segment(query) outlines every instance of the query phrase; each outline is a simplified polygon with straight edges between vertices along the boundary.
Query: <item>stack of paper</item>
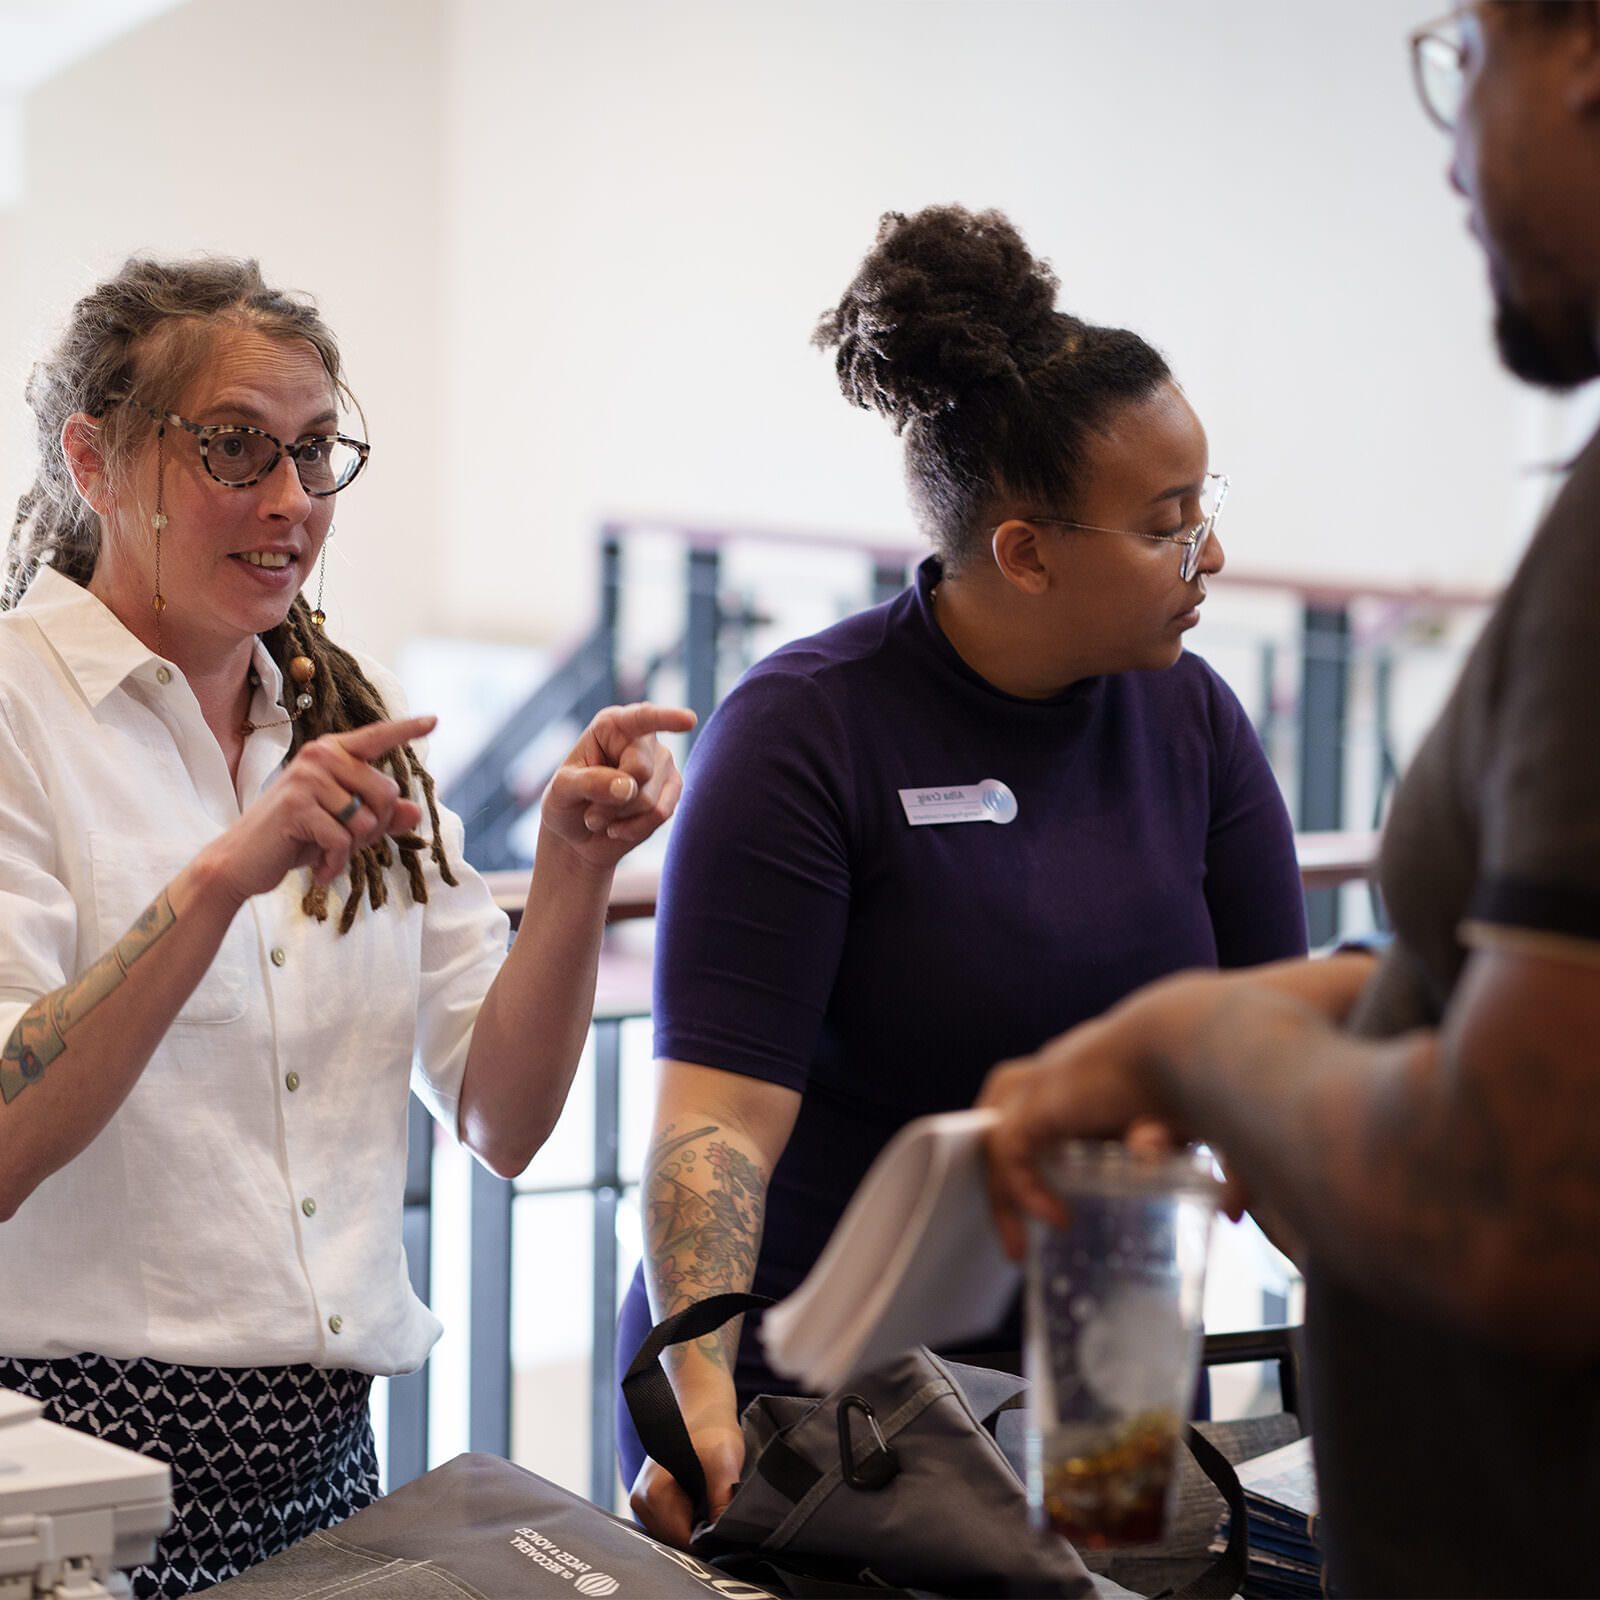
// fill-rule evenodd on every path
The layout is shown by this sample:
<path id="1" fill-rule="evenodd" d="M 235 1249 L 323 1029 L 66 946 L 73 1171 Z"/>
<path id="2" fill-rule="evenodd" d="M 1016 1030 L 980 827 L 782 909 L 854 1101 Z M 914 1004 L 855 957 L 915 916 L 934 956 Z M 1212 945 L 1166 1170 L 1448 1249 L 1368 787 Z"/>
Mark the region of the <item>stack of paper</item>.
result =
<path id="1" fill-rule="evenodd" d="M 812 1270 L 797 1290 L 765 1315 L 761 1332 L 771 1366 L 813 1392 L 827 1392 L 858 1368 L 874 1366 L 915 1344 L 949 1345 L 983 1337 L 1002 1320 L 1019 1286 L 1019 1268 L 1005 1257 L 991 1219 L 984 1174 L 982 1134 L 997 1114 L 973 1110 L 920 1118 L 901 1129 L 872 1166 Z"/>
<path id="2" fill-rule="evenodd" d="M 1318 1503 L 1311 1441 L 1308 1436 L 1238 1465 L 1237 1474 L 1245 1497 L 1249 1543 L 1249 1562 L 1242 1593 L 1248 1600 L 1311 1599 L 1322 1596 L 1321 1555 L 1316 1542 Z M 1226 1516 L 1211 1549 L 1218 1552 L 1225 1547 L 1229 1520 Z"/>

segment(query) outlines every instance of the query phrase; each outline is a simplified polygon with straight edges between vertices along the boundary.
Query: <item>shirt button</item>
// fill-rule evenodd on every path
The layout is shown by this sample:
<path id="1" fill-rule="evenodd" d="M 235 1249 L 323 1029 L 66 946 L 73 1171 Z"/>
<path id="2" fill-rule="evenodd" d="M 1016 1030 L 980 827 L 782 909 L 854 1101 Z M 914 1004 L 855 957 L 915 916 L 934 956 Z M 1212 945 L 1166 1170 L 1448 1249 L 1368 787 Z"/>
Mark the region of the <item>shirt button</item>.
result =
<path id="1" fill-rule="evenodd" d="M 317 1207 L 315 1199 L 308 1196 L 302 1200 L 301 1208 L 305 1216 L 310 1217 L 316 1213 Z"/>
<path id="2" fill-rule="evenodd" d="M 286 1086 L 289 1092 L 295 1092 L 299 1088 L 301 1081 L 300 1075 L 295 1071 L 291 1071 L 286 1074 L 285 1081 Z"/>
<path id="3" fill-rule="evenodd" d="M 166 665 L 159 665 L 155 675 L 159 684 L 164 686 L 170 683 L 172 675 L 171 671 Z"/>
<path id="4" fill-rule="evenodd" d="M 341 1332 L 343 1325 L 343 1317 L 337 1313 L 329 1317 L 328 1322 L 328 1326 L 331 1332 L 337 1335 Z"/>
<path id="5" fill-rule="evenodd" d="M 287 958 L 286 951 L 281 947 L 274 947 L 269 955 L 273 965 L 281 968 L 286 962 Z"/>

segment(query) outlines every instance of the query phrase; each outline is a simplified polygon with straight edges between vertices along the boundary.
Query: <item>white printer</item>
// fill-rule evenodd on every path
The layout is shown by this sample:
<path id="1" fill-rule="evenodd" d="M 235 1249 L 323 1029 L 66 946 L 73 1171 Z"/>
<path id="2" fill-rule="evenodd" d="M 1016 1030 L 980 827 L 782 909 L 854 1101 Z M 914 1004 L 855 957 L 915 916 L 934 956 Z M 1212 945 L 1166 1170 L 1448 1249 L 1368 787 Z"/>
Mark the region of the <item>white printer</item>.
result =
<path id="1" fill-rule="evenodd" d="M 0 1389 L 0 1600 L 115 1600 L 130 1593 L 120 1569 L 147 1561 L 171 1517 L 170 1472 L 166 1464 L 42 1419 L 40 1403 L 19 1394 Z"/>

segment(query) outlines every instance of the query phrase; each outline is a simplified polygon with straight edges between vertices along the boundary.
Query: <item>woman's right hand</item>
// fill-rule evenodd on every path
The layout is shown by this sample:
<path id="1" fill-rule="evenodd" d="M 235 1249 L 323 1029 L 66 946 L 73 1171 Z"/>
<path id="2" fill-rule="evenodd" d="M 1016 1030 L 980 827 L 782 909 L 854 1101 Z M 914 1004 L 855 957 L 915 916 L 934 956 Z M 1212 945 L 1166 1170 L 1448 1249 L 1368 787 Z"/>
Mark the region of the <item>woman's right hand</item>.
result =
<path id="1" fill-rule="evenodd" d="M 667 1468 L 647 1457 L 631 1489 L 630 1508 L 645 1530 L 658 1540 L 681 1549 L 688 1549 L 694 1529 L 694 1513 L 688 1496 Z M 690 1430 L 690 1438 L 705 1477 L 709 1516 L 713 1521 L 729 1504 L 744 1466 L 744 1439 L 737 1425 L 718 1424 Z"/>
<path id="2" fill-rule="evenodd" d="M 438 719 L 424 716 L 369 724 L 348 732 L 325 735 L 305 744 L 234 825 L 203 849 L 197 858 L 240 904 L 255 895 L 270 892 L 296 867 L 311 866 L 317 884 L 326 886 L 346 867 L 352 854 L 384 834 L 409 833 L 421 823 L 421 807 L 402 796 L 396 781 L 370 764 L 390 752 L 431 732 Z"/>

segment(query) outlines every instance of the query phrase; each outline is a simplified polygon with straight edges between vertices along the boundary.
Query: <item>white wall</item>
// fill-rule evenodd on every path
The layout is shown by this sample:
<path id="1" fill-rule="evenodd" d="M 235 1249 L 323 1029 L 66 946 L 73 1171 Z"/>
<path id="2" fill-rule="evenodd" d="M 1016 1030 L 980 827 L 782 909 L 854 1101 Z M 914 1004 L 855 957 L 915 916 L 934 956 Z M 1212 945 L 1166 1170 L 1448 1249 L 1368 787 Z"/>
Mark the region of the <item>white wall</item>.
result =
<path id="1" fill-rule="evenodd" d="M 316 291 L 343 340 L 372 425 L 374 463 L 340 511 L 331 612 L 342 633 L 387 654 L 418 630 L 553 641 L 581 627 L 593 610 L 593 528 L 606 512 L 845 531 L 908 532 L 895 442 L 885 423 L 846 407 L 808 333 L 870 244 L 878 212 L 943 200 L 1005 207 L 1057 268 L 1074 311 L 1135 326 L 1165 349 L 1210 426 L 1214 460 L 1236 479 L 1225 532 L 1235 567 L 1491 583 L 1508 569 L 1540 489 L 1517 470 L 1562 431 L 1494 366 L 1482 267 L 1442 178 L 1447 148 L 1413 103 L 1403 39 L 1412 8 L 1381 0 L 1315 8 L 1273 0 L 558 0 L 286 0 L 264 15 L 250 0 L 192 0 L 32 92 L 25 104 L 26 194 L 0 221 L 0 499 L 21 489 L 29 441 L 17 398 L 26 369 L 75 295 L 132 249 L 258 252 L 272 276 Z M 208 162 L 258 159 L 260 184 L 209 184 Z"/>
<path id="2" fill-rule="evenodd" d="M 439 420 L 438 341 L 442 0 L 279 0 L 266 10 L 248 0 L 192 0 L 55 77 L 27 96 L 23 198 L 0 222 L 0 501 L 8 516 L 32 469 L 32 430 L 20 398 L 28 366 L 53 340 L 73 300 L 133 252 L 178 253 L 205 250 L 259 257 L 270 280 L 314 292 L 338 335 L 377 444 L 368 472 L 340 504 L 328 567 L 330 628 L 387 656 L 412 632 L 438 626 L 427 578 L 438 560 L 438 477 L 431 468 Z"/>
<path id="3" fill-rule="evenodd" d="M 1529 514 L 1517 452 L 1544 429 L 1494 364 L 1482 267 L 1445 180 L 1446 145 L 1414 103 L 1405 44 L 1410 8 L 1383 0 L 1314 7 L 1267 0 L 821 0 L 808 3 L 460 0 L 452 8 L 446 383 L 454 425 L 495 417 L 501 442 L 445 501 L 452 542 L 447 609 L 456 625 L 551 634 L 588 613 L 593 525 L 614 509 L 836 530 L 905 528 L 896 443 L 885 423 L 847 408 L 807 334 L 870 243 L 879 211 L 947 200 L 1004 207 L 1056 266 L 1073 310 L 1137 327 L 1166 351 L 1211 428 L 1214 462 L 1234 474 L 1226 541 L 1236 566 L 1487 583 L 1505 572 Z"/>

